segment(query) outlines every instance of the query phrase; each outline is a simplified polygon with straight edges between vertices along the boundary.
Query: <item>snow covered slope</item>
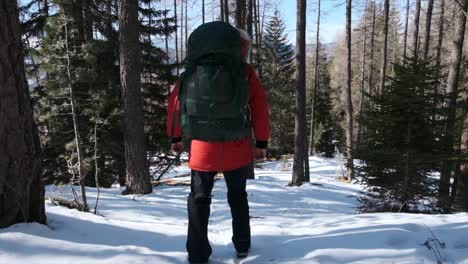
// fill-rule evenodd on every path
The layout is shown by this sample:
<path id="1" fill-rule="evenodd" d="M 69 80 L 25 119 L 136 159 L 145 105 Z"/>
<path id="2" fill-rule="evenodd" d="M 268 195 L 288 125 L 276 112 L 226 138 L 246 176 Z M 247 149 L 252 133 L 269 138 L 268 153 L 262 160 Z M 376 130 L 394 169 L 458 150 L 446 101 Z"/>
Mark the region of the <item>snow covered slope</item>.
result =
<path id="1" fill-rule="evenodd" d="M 438 259 L 446 263 L 468 263 L 468 214 L 440 215 L 396 214 L 385 213 L 375 214 L 359 214 L 355 213 L 356 197 L 362 186 L 337 182 L 335 178 L 337 165 L 335 160 L 312 157 L 311 162 L 311 183 L 298 187 L 286 187 L 291 176 L 290 163 L 284 162 L 265 163 L 256 173 L 258 179 L 249 181 L 248 188 L 251 211 L 252 241 L 252 250 L 249 257 L 239 261 L 234 256 L 234 249 L 231 242 L 231 220 L 226 198 L 226 188 L 223 180 L 217 181 L 213 193 L 212 213 L 210 218 L 209 237 L 213 247 L 212 263 L 420 263 L 437 263 Z M 48 226 L 33 224 L 19 224 L 0 231 L 0 263 L 16 264 L 25 263 L 49 264 L 84 263 L 143 263 L 186 263 L 185 241 L 186 229 L 186 198 L 189 192 L 189 186 L 158 186 L 150 196 L 121 196 L 118 188 L 102 190 L 99 208 L 100 216 L 84 213 L 47 203 Z M 69 187 L 48 186 L 47 195 L 70 196 Z M 96 194 L 95 189 L 88 188 L 89 200 L 93 200 Z M 186 172 L 187 168 L 178 168 L 181 172 Z"/>

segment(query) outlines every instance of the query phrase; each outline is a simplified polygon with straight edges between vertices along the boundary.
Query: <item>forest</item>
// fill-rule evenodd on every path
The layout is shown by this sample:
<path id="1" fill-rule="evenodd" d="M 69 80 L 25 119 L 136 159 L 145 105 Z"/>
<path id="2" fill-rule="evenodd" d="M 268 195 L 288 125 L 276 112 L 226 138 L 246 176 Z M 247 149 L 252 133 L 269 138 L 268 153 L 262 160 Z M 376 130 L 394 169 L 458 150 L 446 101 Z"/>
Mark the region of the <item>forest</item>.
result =
<path id="1" fill-rule="evenodd" d="M 0 6 L 0 228 L 8 228 L 18 223 L 35 222 L 49 225 L 56 213 L 55 204 L 94 217 L 111 215 L 114 209 L 108 205 L 116 196 L 125 203 L 148 197 L 160 203 L 180 184 L 171 185 L 161 180 L 187 176 L 187 152 L 176 156 L 171 149 L 171 139 L 166 133 L 168 99 L 175 83 L 185 70 L 189 36 L 199 25 L 214 21 L 223 21 L 247 32 L 251 39 L 250 61 L 265 91 L 269 105 L 271 133 L 266 161 L 255 163 L 255 173 L 266 178 L 252 180 L 253 192 L 268 182 L 268 170 L 281 181 L 276 187 L 290 199 L 289 205 L 314 197 L 312 190 L 334 183 L 355 199 L 348 208 L 356 215 L 387 213 L 418 215 L 430 222 L 432 218 L 447 215 L 462 219 L 468 211 L 468 31 L 467 26 L 468 0 L 167 0 L 2 0 Z M 437 263 L 463 263 L 468 260 L 460 253 L 440 253 L 444 248 L 434 235 L 432 247 L 425 245 L 436 255 Z M 323 25 L 331 18 L 345 17 L 339 31 L 332 32 Z M 295 17 L 285 15 L 284 2 L 293 7 Z M 11 258 L 0 249 L 0 260 L 11 262 Z M 154 263 L 179 263 L 179 259 L 164 259 Z M 317 204 L 309 203 L 302 206 L 305 213 Z M 268 263 L 265 257 L 245 263 Z M 316 168 L 329 165 L 325 175 Z M 56 189 L 66 190 L 64 195 L 53 195 Z M 332 42 L 325 42 L 325 35 L 334 37 Z M 182 188 L 178 198 L 185 202 Z M 455 249 L 464 249 L 467 241 Z M 338 257 L 329 263 L 341 263 Z M 345 259 L 343 263 L 360 259 Z"/>

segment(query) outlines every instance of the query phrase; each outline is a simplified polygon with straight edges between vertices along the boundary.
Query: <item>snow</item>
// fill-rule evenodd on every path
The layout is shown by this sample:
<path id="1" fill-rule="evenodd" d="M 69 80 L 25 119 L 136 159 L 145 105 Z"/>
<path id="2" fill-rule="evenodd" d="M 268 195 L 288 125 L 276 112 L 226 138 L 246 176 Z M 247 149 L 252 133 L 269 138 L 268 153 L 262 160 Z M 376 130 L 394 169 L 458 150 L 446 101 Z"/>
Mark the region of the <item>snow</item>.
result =
<path id="1" fill-rule="evenodd" d="M 343 183 L 336 180 L 337 171 L 340 167 L 335 160 L 316 157 L 311 157 L 311 182 L 299 187 L 287 187 L 291 177 L 291 161 L 267 162 L 256 170 L 256 180 L 249 180 L 248 188 L 251 213 L 252 249 L 248 258 L 240 260 L 236 259 L 231 241 L 231 221 L 229 208 L 226 201 L 226 189 L 224 180 L 217 181 L 213 193 L 212 213 L 210 218 L 209 237 L 214 250 L 209 263 L 428 263 L 437 263 L 438 258 L 444 263 L 468 263 L 468 214 L 434 215 L 392 213 L 358 214 L 355 209 L 357 205 L 356 197 L 362 186 L 355 184 Z M 153 194 L 142 196 L 121 196 L 121 188 L 103 189 L 101 193 L 98 211 L 100 215 L 85 213 L 55 205 L 48 200 L 46 204 L 49 225 L 45 226 L 34 223 L 19 224 L 0 230 L 0 263 L 18 264 L 23 263 L 59 264 L 72 263 L 186 263 L 185 240 L 187 226 L 186 201 L 190 186 L 162 186 L 155 187 Z M 47 186 L 47 196 L 71 197 L 69 186 Z M 87 188 L 91 207 L 96 194 L 96 189 Z M 171 172 L 171 175 L 183 174 L 190 171 L 182 166 Z M 431 239 L 430 245 L 439 252 L 430 250 L 423 243 Z M 446 246 L 441 246 L 434 239 L 438 240 Z"/>

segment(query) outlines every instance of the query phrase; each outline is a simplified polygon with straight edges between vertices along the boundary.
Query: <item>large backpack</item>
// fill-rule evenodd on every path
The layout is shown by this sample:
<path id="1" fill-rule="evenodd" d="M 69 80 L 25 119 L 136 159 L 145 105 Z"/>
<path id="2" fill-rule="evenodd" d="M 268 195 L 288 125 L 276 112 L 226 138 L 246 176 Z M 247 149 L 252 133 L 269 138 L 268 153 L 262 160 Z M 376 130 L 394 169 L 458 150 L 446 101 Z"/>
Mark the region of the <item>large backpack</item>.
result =
<path id="1" fill-rule="evenodd" d="M 179 79 L 180 121 L 184 134 L 191 138 L 206 141 L 230 141 L 243 138 L 251 134 L 250 114 L 248 102 L 248 82 L 245 62 L 243 62 L 240 51 L 240 34 L 235 28 L 224 22 L 211 22 L 198 27 L 190 36 L 188 43 L 188 54 L 185 60 L 185 71 Z"/>

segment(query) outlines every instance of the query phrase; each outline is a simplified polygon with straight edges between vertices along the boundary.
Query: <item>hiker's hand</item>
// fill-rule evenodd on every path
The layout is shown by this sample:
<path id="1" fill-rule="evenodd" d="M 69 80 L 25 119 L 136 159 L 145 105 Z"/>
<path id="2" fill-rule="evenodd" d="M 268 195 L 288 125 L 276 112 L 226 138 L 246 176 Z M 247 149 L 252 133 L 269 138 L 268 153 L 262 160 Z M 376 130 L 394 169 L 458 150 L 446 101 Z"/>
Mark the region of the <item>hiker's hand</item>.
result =
<path id="1" fill-rule="evenodd" d="M 171 147 L 172 151 L 176 152 L 177 153 L 181 153 L 184 149 L 184 144 L 181 140 L 180 142 L 174 143 L 171 144 Z"/>
<path id="2" fill-rule="evenodd" d="M 266 159 L 266 149 L 264 148 L 255 148 L 255 160 L 258 161 L 265 161 Z"/>

